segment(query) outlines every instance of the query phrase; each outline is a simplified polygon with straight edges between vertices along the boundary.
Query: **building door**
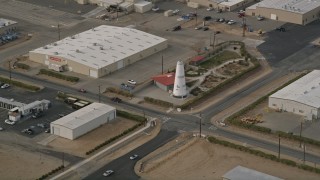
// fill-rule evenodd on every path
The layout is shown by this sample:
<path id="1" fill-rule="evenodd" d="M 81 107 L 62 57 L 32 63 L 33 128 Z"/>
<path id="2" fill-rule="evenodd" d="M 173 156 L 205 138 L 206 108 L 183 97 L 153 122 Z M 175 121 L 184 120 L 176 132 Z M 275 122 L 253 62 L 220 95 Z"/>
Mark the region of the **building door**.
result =
<path id="1" fill-rule="evenodd" d="M 54 134 L 60 136 L 60 129 L 57 127 L 53 126 L 52 129 L 52 134 Z"/>
<path id="2" fill-rule="evenodd" d="M 271 19 L 273 20 L 277 20 L 278 19 L 276 14 L 271 14 Z"/>
<path id="3" fill-rule="evenodd" d="M 98 78 L 98 74 L 96 70 L 91 70 L 91 68 L 89 73 L 90 77 Z"/>
<path id="4" fill-rule="evenodd" d="M 120 69 L 124 67 L 123 60 L 121 60 L 117 62 L 117 69 Z"/>

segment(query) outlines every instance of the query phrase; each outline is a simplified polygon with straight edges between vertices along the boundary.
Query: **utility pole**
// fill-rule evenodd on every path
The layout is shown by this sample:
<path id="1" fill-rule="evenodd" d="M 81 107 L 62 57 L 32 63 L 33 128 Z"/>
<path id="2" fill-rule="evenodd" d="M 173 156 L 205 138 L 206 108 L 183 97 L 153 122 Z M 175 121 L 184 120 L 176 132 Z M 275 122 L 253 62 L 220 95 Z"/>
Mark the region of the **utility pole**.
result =
<path id="1" fill-rule="evenodd" d="M 300 132 L 300 147 L 302 147 L 302 123 L 301 121 Z"/>
<path id="2" fill-rule="evenodd" d="M 209 46 L 212 46 L 212 39 L 211 41 L 212 37 L 211 39 L 212 33 L 210 33 L 210 41 Z"/>
<path id="3" fill-rule="evenodd" d="M 215 41 L 216 33 L 214 31 L 213 42 L 213 51 L 215 46 Z"/>
<path id="4" fill-rule="evenodd" d="M 98 94 L 99 104 L 101 101 L 100 89 L 101 85 L 98 85 Z"/>
<path id="5" fill-rule="evenodd" d="M 11 86 L 11 60 L 7 61 L 9 62 L 9 74 L 10 84 Z"/>
<path id="6" fill-rule="evenodd" d="M 200 131 L 199 129 L 200 135 L 200 139 L 201 137 L 201 126 L 202 116 L 201 111 L 199 115 L 200 117 Z"/>
<path id="7" fill-rule="evenodd" d="M 60 40 L 61 39 L 60 30 L 60 26 L 59 22 L 57 26 L 58 30 L 58 39 Z"/>
<path id="8" fill-rule="evenodd" d="M 65 155 L 63 151 L 62 158 L 62 166 L 65 167 L 64 164 Z"/>
<path id="9" fill-rule="evenodd" d="M 196 10 L 195 17 L 195 28 L 197 25 L 197 15 L 198 17 L 197 11 L 198 7 Z"/>
<path id="10" fill-rule="evenodd" d="M 280 134 L 278 136 L 279 138 L 279 142 L 278 149 L 279 147 L 278 152 L 278 159 L 280 159 Z"/>
<path id="11" fill-rule="evenodd" d="M 303 161 L 305 165 L 305 143 L 303 143 L 304 148 L 303 146 L 304 149 L 303 156 Z"/>
<path id="12" fill-rule="evenodd" d="M 242 37 L 245 37 L 246 25 L 246 19 L 244 16 L 242 19 L 243 30 Z"/>
<path id="13" fill-rule="evenodd" d="M 164 66 L 163 61 L 163 54 L 162 57 L 162 75 L 163 73 L 163 67 L 164 69 L 163 64 Z"/>

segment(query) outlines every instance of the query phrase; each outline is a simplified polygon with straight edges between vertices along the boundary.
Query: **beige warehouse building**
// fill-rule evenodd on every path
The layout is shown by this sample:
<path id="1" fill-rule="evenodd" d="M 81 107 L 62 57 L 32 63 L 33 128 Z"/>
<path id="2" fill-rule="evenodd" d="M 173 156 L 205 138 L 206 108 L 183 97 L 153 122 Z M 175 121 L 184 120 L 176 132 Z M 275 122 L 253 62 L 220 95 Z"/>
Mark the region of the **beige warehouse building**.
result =
<path id="1" fill-rule="evenodd" d="M 309 120 L 319 119 L 320 117 L 320 70 L 314 70 L 291 84 L 278 91 L 270 96 L 269 97 L 269 107 L 276 110 L 281 111 L 285 111 L 294 113 L 299 115 L 304 116 L 304 119 Z"/>
<path id="2" fill-rule="evenodd" d="M 223 11 L 232 11 L 239 8 L 244 8 L 245 5 L 249 3 L 256 1 L 254 0 L 188 0 L 186 1 L 197 3 L 202 6 L 209 7 L 211 7 L 215 9 L 216 10 L 220 9 Z"/>
<path id="3" fill-rule="evenodd" d="M 168 46 L 166 39 L 131 28 L 102 25 L 100 26 L 70 37 L 61 40 L 29 52 L 29 57 L 31 61 L 47 65 L 49 69 L 52 69 L 58 71 L 71 71 L 95 78 L 101 77 L 125 67 L 129 65 L 164 49 Z"/>
<path id="4" fill-rule="evenodd" d="M 296 24 L 305 25 L 319 19 L 320 7 L 320 0 L 264 0 L 247 8 L 246 9 L 246 14 L 254 16 L 263 16 L 267 18 L 279 21 L 287 22 Z"/>

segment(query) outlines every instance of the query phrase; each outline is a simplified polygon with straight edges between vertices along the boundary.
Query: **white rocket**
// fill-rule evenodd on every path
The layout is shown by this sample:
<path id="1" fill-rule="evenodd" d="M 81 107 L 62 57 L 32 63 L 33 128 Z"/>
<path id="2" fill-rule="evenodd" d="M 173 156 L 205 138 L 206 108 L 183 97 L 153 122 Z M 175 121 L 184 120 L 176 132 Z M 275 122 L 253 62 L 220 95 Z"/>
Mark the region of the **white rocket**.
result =
<path id="1" fill-rule="evenodd" d="M 186 97 L 188 93 L 187 92 L 185 80 L 184 65 L 182 61 L 178 61 L 177 64 L 176 68 L 175 79 L 173 91 L 173 96 L 176 97 L 180 98 L 184 98 Z"/>

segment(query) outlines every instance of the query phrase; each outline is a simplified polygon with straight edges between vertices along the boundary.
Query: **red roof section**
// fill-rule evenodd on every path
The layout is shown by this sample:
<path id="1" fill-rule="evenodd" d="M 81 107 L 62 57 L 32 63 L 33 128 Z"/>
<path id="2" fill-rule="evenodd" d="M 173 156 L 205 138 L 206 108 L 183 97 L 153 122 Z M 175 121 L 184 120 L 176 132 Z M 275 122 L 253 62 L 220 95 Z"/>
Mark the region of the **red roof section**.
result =
<path id="1" fill-rule="evenodd" d="M 204 59 L 204 57 L 202 56 L 196 56 L 192 58 L 191 61 L 194 62 L 200 61 Z"/>
<path id="2" fill-rule="evenodd" d="M 175 73 L 173 72 L 171 73 L 169 73 L 165 74 L 152 77 L 153 80 L 166 86 L 173 85 L 175 80 Z"/>

